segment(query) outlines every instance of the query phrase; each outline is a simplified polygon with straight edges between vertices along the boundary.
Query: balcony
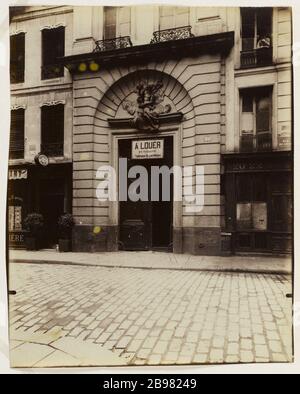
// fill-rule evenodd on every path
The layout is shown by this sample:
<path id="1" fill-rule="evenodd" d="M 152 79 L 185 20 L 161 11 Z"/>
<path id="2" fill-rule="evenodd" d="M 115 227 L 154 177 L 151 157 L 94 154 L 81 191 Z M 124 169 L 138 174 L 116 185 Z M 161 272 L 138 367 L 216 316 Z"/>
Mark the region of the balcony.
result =
<path id="1" fill-rule="evenodd" d="M 246 68 L 272 65 L 273 61 L 273 52 L 271 36 L 269 35 L 257 40 L 253 38 L 242 38 L 241 64 L 241 68 Z"/>
<path id="2" fill-rule="evenodd" d="M 153 33 L 153 37 L 150 43 L 151 44 L 152 44 L 169 41 L 186 39 L 194 37 L 194 36 L 191 32 L 192 27 L 190 26 L 186 26 L 182 27 L 174 28 L 170 29 L 160 30 Z"/>
<path id="3" fill-rule="evenodd" d="M 251 133 L 243 133 L 240 137 L 240 152 L 248 153 L 249 152 L 265 152 L 272 151 L 272 132 L 268 131 L 269 132 L 261 132 L 256 135 L 254 135 Z"/>
<path id="4" fill-rule="evenodd" d="M 42 68 L 42 80 L 56 78 L 63 77 L 64 75 L 64 69 L 63 65 L 59 64 L 53 64 L 49 65 L 43 65 Z"/>
<path id="5" fill-rule="evenodd" d="M 63 156 L 64 154 L 64 146 L 63 142 L 59 143 L 50 143 L 42 144 L 41 147 L 41 152 L 49 157 L 56 157 Z"/>
<path id="6" fill-rule="evenodd" d="M 260 67 L 268 66 L 272 65 L 272 47 L 268 48 L 264 48 L 256 49 L 249 51 L 242 51 L 241 54 L 241 68 Z"/>
<path id="7" fill-rule="evenodd" d="M 123 37 L 119 37 L 111 39 L 99 40 L 95 42 L 96 47 L 93 51 L 93 53 L 101 52 L 106 51 L 110 51 L 114 50 L 127 48 L 132 46 L 131 38 L 129 36 L 125 36 Z"/>

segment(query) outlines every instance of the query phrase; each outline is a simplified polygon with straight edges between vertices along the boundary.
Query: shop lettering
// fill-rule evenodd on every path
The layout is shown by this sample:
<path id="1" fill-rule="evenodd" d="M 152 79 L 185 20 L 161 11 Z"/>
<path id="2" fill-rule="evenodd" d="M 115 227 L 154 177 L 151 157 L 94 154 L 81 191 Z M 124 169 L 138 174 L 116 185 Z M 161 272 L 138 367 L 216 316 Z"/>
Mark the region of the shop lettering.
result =
<path id="1" fill-rule="evenodd" d="M 27 179 L 27 169 L 13 169 L 9 170 L 9 180 L 14 180 Z"/>
<path id="2" fill-rule="evenodd" d="M 13 243 L 23 243 L 24 241 L 24 235 L 22 234 L 9 234 L 9 241 Z"/>

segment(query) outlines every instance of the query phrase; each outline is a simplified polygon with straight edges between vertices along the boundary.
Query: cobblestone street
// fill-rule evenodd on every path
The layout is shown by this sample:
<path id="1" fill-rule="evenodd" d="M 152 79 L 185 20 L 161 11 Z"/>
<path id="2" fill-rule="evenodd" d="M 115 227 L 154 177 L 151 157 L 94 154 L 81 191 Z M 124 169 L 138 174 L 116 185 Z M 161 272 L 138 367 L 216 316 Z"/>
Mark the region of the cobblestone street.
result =
<path id="1" fill-rule="evenodd" d="M 24 354 L 30 353 L 30 347 L 39 344 L 44 346 L 37 360 L 31 362 L 32 366 L 56 366 L 60 354 L 63 365 L 68 365 L 83 358 L 66 348 L 90 347 L 103 352 L 103 356 L 111 354 L 119 365 L 195 364 L 212 363 L 287 362 L 292 360 L 292 300 L 285 295 L 292 292 L 290 276 L 246 273 L 203 272 L 149 269 L 113 268 L 83 266 L 10 263 L 10 290 L 16 290 L 18 294 L 10 296 L 11 352 L 12 364 L 20 367 Z M 91 359 L 80 365 L 93 365 L 92 354 Z M 111 362 L 102 359 L 102 365 Z M 52 339 L 43 341 L 44 336 Z"/>

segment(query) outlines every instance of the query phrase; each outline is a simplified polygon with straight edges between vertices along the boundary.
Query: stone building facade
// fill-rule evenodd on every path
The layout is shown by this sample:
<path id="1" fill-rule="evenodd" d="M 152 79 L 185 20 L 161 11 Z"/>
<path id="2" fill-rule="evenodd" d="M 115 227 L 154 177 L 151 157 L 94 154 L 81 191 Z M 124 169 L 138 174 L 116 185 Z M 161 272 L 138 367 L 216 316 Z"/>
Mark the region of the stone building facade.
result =
<path id="1" fill-rule="evenodd" d="M 24 214 L 34 211 L 42 212 L 48 222 L 48 247 L 57 242 L 56 226 L 57 216 L 64 212 L 72 212 L 76 221 L 73 233 L 73 250 L 78 251 L 98 251 L 163 249 L 179 253 L 214 255 L 237 253 L 290 253 L 292 246 L 292 94 L 291 32 L 292 16 L 290 8 L 205 8 L 144 6 L 124 7 L 26 7 L 13 13 L 11 20 L 11 41 L 17 36 L 25 38 L 13 41 L 11 60 L 17 59 L 15 52 L 22 51 L 24 75 L 21 81 L 11 80 L 12 111 L 16 111 L 12 120 L 11 151 L 20 151 L 9 161 L 10 193 L 9 208 L 11 245 L 21 246 L 24 233 L 22 222 Z M 119 157 L 127 158 L 129 165 L 156 165 L 204 167 L 204 208 L 190 213 L 188 201 L 142 202 L 98 201 L 97 192 L 100 180 L 96 172 L 102 165 L 112 165 L 119 174 Z M 164 141 L 164 151 L 160 159 L 138 160 L 133 157 L 132 144 L 137 141 Z M 183 184 L 190 182 L 194 188 L 198 179 L 194 173 L 183 178 Z M 23 68 L 20 59 L 10 66 L 13 71 Z M 48 157 L 47 165 L 40 165 L 40 155 Z M 20 140 L 24 137 L 23 156 L 20 150 Z M 146 95 L 153 104 L 148 106 Z"/>

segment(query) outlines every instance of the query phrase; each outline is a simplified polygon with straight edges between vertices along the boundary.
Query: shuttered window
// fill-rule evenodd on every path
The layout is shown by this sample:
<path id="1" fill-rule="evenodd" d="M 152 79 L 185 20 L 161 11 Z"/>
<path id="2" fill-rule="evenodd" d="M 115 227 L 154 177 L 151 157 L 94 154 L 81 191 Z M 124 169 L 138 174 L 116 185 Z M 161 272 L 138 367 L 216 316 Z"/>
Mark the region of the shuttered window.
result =
<path id="1" fill-rule="evenodd" d="M 160 30 L 170 29 L 180 27 L 188 26 L 189 24 L 189 8 L 187 7 L 177 7 L 165 6 L 161 6 L 160 9 L 160 27 L 159 25 Z"/>
<path id="2" fill-rule="evenodd" d="M 11 123 L 10 138 L 9 155 L 10 159 L 20 159 L 24 158 L 24 130 L 25 110 L 23 109 L 11 110 Z"/>
<path id="3" fill-rule="evenodd" d="M 47 106 L 43 106 L 41 109 L 41 152 L 51 157 L 56 156 L 63 156 L 64 152 L 64 104 L 57 104 L 59 105 Z"/>
<path id="4" fill-rule="evenodd" d="M 59 27 L 54 29 L 44 29 L 42 32 L 42 79 L 48 79 L 52 78 L 61 77 L 64 75 L 64 66 L 59 64 L 59 58 L 64 57 L 65 47 L 65 27 Z"/>
<path id="5" fill-rule="evenodd" d="M 20 83 L 24 82 L 25 62 L 25 33 L 19 33 L 21 34 L 14 35 L 10 37 L 10 79 L 11 83 Z"/>

